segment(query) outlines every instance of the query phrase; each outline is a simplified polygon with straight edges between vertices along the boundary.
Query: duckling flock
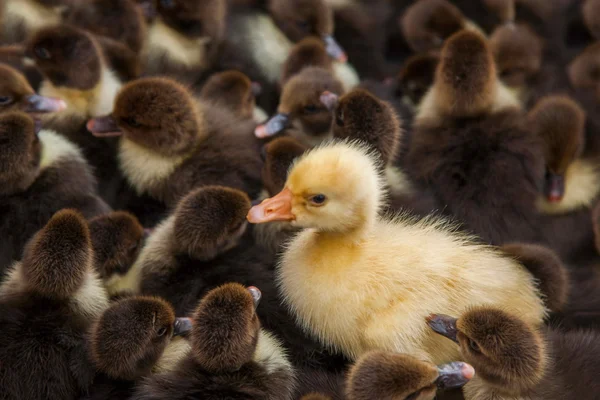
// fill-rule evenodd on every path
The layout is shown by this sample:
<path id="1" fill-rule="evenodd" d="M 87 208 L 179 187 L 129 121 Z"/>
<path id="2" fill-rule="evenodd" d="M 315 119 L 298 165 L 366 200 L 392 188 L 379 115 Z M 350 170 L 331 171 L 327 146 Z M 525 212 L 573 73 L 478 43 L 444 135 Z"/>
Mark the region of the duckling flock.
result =
<path id="1" fill-rule="evenodd" d="M 401 400 L 461 399 L 600 400 L 600 0 L 3 0 L 0 4 L 0 400 L 130 399 Z"/>

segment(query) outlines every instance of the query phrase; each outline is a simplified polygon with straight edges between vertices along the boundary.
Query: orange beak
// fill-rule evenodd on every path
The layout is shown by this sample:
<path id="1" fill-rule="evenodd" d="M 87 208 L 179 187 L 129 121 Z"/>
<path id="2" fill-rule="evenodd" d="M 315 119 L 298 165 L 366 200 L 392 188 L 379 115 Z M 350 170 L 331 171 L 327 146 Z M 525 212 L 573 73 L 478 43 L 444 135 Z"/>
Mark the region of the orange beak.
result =
<path id="1" fill-rule="evenodd" d="M 291 221 L 295 220 L 295 216 L 292 212 L 292 203 L 293 195 L 290 189 L 286 188 L 275 196 L 265 200 L 260 204 L 251 208 L 247 216 L 247 220 L 251 223 L 257 224 L 275 221 Z"/>

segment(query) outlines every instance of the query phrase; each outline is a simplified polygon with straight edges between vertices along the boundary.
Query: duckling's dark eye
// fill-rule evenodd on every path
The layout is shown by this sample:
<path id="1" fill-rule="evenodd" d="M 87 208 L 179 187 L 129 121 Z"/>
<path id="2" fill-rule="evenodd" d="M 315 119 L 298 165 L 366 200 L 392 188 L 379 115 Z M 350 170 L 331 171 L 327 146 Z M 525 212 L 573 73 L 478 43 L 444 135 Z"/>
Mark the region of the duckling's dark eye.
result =
<path id="1" fill-rule="evenodd" d="M 156 333 L 158 337 L 160 337 L 164 336 L 167 331 L 167 328 L 163 327 L 159 328 L 161 329 L 158 329 Z"/>
<path id="2" fill-rule="evenodd" d="M 469 346 L 472 351 L 476 353 L 481 353 L 479 345 L 473 340 L 471 339 L 469 339 Z"/>
<path id="3" fill-rule="evenodd" d="M 344 114 L 343 110 L 340 109 L 337 113 L 336 116 L 336 124 L 341 127 L 342 126 L 344 125 Z"/>
<path id="4" fill-rule="evenodd" d="M 173 0 L 160 0 L 160 3 L 162 7 L 166 8 L 170 8 L 174 7 L 175 3 L 175 1 Z"/>
<path id="5" fill-rule="evenodd" d="M 321 194 L 318 194 L 311 197 L 310 200 L 311 203 L 316 206 L 320 206 L 324 204 L 325 203 L 327 199 L 325 195 Z"/>
<path id="6" fill-rule="evenodd" d="M 0 106 L 3 106 L 11 104 L 13 102 L 13 98 L 9 96 L 0 96 Z"/>
<path id="7" fill-rule="evenodd" d="M 308 32 L 310 28 L 310 24 L 306 21 L 302 20 L 298 20 L 297 23 L 298 28 L 305 32 Z"/>
<path id="8" fill-rule="evenodd" d="M 130 126 L 135 128 L 141 126 L 141 125 L 135 118 L 131 117 L 128 117 L 123 119 L 123 122 Z"/>
<path id="9" fill-rule="evenodd" d="M 36 47 L 34 50 L 35 55 L 39 58 L 43 60 L 47 60 L 51 58 L 51 54 L 50 53 L 46 48 L 40 47 Z"/>
<path id="10" fill-rule="evenodd" d="M 316 113 L 319 109 L 319 108 L 314 105 L 308 105 L 303 108 L 304 112 L 310 114 Z"/>

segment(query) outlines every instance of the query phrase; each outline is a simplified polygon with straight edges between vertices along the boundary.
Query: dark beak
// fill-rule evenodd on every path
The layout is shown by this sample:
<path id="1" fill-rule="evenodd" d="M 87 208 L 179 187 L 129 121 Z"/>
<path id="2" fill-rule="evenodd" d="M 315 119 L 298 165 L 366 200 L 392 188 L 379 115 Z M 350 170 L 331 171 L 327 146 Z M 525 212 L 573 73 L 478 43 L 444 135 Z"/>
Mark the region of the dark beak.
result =
<path id="1" fill-rule="evenodd" d="M 331 35 L 325 35 L 323 38 L 326 46 L 326 50 L 329 55 L 337 61 L 344 63 L 347 61 L 347 55 L 341 47 Z"/>
<path id="2" fill-rule="evenodd" d="M 564 196 L 565 188 L 564 177 L 565 176 L 548 172 L 546 175 L 545 187 L 544 189 L 546 197 L 548 201 L 553 203 L 560 202 Z"/>
<path id="3" fill-rule="evenodd" d="M 262 297 L 262 295 L 261 291 L 257 288 L 253 286 L 251 286 L 247 288 L 250 293 L 252 296 L 254 304 L 255 309 L 257 308 L 259 304 Z"/>
<path id="4" fill-rule="evenodd" d="M 433 314 L 426 318 L 427 322 L 431 329 L 437 333 L 450 339 L 457 343 L 458 343 L 457 336 L 457 329 L 456 325 L 457 319 L 446 315 L 437 314 Z"/>
<path id="5" fill-rule="evenodd" d="M 255 129 L 255 133 L 256 137 L 261 139 L 270 137 L 275 135 L 281 132 L 288 126 L 289 122 L 289 115 L 282 113 L 277 113 L 264 124 L 260 125 Z"/>
<path id="6" fill-rule="evenodd" d="M 174 325 L 173 336 L 185 336 L 192 328 L 192 322 L 190 318 L 176 318 Z"/>
<path id="7" fill-rule="evenodd" d="M 38 95 L 34 94 L 27 97 L 26 100 L 26 107 L 24 111 L 28 113 L 42 113 L 57 112 L 65 110 L 67 108 L 67 104 L 63 100 L 55 98 L 51 98 Z"/>
<path id="8" fill-rule="evenodd" d="M 324 104 L 329 111 L 333 111 L 337 105 L 339 99 L 338 95 L 328 91 L 326 91 L 321 94 L 320 99 L 321 103 Z"/>
<path id="9" fill-rule="evenodd" d="M 258 82 L 252 82 L 251 85 L 251 91 L 254 96 L 254 97 L 258 97 L 262 92 L 262 85 Z"/>
<path id="10" fill-rule="evenodd" d="M 111 137 L 123 135 L 120 129 L 117 125 L 112 116 L 103 116 L 105 117 L 100 117 L 89 120 L 86 126 L 93 136 L 98 137 Z"/>
<path id="11" fill-rule="evenodd" d="M 443 390 L 460 388 L 470 381 L 475 374 L 474 368 L 469 364 L 462 362 L 454 362 L 438 366 L 439 376 L 435 382 L 439 389 Z"/>

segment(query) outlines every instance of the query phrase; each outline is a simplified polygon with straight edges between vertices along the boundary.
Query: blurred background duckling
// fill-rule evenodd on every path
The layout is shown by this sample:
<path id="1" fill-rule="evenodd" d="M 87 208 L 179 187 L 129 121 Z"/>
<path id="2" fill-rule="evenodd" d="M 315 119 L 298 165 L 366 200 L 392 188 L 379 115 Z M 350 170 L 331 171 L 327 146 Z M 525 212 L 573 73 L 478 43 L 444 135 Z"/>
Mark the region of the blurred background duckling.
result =
<path id="1" fill-rule="evenodd" d="M 598 360 L 600 348 L 596 331 L 584 330 L 564 332 L 554 328 L 546 328 L 540 329 L 529 324 L 510 312 L 489 307 L 476 307 L 463 314 L 457 319 L 446 315 L 434 314 L 428 318 L 428 322 L 433 330 L 457 343 L 461 350 L 462 358 L 476 369 L 474 379 L 464 387 L 465 399 L 500 399 L 595 399 L 599 390 L 596 376 L 600 367 Z"/>
<path id="2" fill-rule="evenodd" d="M 40 29 L 60 23 L 64 12 L 74 3 L 74 0 L 5 0 L 0 4 L 2 21 L 3 26 L 1 34 L 0 42 L 4 44 L 10 44 L 19 43 L 25 40 L 34 32 Z"/>
<path id="3" fill-rule="evenodd" d="M 261 291 L 254 287 L 247 288 L 238 284 L 226 284 L 211 291 L 202 300 L 194 312 L 190 337 L 191 350 L 174 371 L 153 376 L 141 383 L 133 398 L 137 400 L 163 399 L 214 398 L 259 398 L 269 400 L 291 400 L 294 383 L 294 371 L 279 342 L 275 337 L 260 328 L 260 322 L 255 310 L 261 297 Z"/>
<path id="4" fill-rule="evenodd" d="M 306 331 L 351 359 L 356 359 L 367 351 L 375 349 L 406 353 L 434 362 L 447 362 L 456 359 L 457 353 L 429 335 L 422 321 L 432 307 L 464 310 L 469 304 L 496 304 L 517 309 L 531 324 L 540 324 L 546 313 L 532 276 L 519 264 L 500 255 L 493 249 L 475 244 L 471 239 L 454 231 L 446 221 L 433 219 L 418 221 L 403 215 L 387 220 L 379 216 L 384 200 L 384 182 L 380 174 L 379 159 L 367 146 L 355 143 L 333 143 L 316 148 L 296 161 L 290 171 L 283 191 L 249 210 L 248 220 L 254 224 L 284 219 L 304 229 L 289 242 L 282 256 L 277 272 L 277 280 L 284 300 Z M 433 297 L 428 291 L 436 291 Z"/>
<path id="5" fill-rule="evenodd" d="M 64 210 L 55 214 L 45 226 L 33 237 L 24 250 L 22 261 L 13 265 L 8 276 L 0 285 L 0 325 L 2 332 L 0 339 L 0 388 L 3 398 L 8 400 L 27 399 L 76 399 L 92 386 L 95 371 L 88 358 L 85 338 L 89 327 L 108 306 L 108 299 L 101 282 L 94 270 L 93 255 L 87 223 L 80 214 L 72 210 Z"/>
<path id="6" fill-rule="evenodd" d="M 165 373 L 175 369 L 179 361 L 185 357 L 190 349 L 188 341 L 183 339 L 192 329 L 191 320 L 187 318 L 176 318 L 173 310 L 169 303 L 159 298 L 136 296 L 117 301 L 110 306 L 91 327 L 89 335 L 89 349 L 90 357 L 99 373 L 89 393 L 83 399 L 87 400 L 116 398 L 125 400 L 131 397 L 138 381 L 154 373 Z"/>
<path id="7" fill-rule="evenodd" d="M 0 275 L 14 261 L 20 259 L 24 247 L 30 237 L 45 225 L 56 212 L 64 208 L 73 208 L 78 210 L 88 219 L 110 211 L 109 206 L 98 197 L 96 182 L 89 167 L 78 148 L 61 136 L 52 131 L 43 129 L 28 115 L 20 112 L 8 112 L 0 115 L 0 141 L 2 145 L 0 152 L 0 179 L 2 183 L 0 191 L 1 216 L 0 221 Z"/>

